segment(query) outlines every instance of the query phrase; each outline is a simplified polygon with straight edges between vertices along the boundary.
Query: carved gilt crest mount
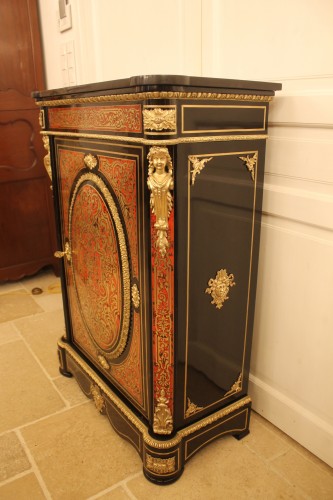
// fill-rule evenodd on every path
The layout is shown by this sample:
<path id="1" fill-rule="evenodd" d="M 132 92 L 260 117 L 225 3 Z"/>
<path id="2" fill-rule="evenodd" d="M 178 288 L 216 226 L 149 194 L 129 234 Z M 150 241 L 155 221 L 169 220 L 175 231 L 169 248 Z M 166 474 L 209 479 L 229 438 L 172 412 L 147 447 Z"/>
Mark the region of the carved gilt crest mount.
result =
<path id="1" fill-rule="evenodd" d="M 147 108 L 143 110 L 143 114 L 144 130 L 153 130 L 157 131 L 168 130 L 176 131 L 176 107 L 170 107 L 163 109 L 160 107 L 152 107 L 151 109 L 147 109 Z"/>

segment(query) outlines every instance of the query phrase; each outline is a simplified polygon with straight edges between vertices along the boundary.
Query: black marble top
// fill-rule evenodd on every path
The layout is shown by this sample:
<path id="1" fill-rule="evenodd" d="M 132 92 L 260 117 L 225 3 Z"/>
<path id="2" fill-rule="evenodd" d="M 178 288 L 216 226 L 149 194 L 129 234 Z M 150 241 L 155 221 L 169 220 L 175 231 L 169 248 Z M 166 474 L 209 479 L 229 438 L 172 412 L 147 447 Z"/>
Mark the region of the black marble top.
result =
<path id="1" fill-rule="evenodd" d="M 282 86 L 280 83 L 252 81 L 202 77 L 178 75 L 143 75 L 122 79 L 95 83 L 57 89 L 33 92 L 33 97 L 38 100 L 54 97 L 68 97 L 88 94 L 127 93 L 147 92 L 156 91 L 203 92 L 215 92 L 246 93 L 266 95 L 274 95 L 276 90 L 281 90 Z"/>

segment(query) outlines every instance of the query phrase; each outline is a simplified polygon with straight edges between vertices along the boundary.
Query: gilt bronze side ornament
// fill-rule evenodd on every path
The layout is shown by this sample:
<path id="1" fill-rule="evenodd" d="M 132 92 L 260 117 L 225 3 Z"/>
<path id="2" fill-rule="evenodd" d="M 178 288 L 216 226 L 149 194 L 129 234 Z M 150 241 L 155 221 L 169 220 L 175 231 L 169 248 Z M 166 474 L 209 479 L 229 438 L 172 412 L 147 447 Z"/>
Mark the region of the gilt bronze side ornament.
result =
<path id="1" fill-rule="evenodd" d="M 204 158 L 200 160 L 199 159 L 198 157 L 194 156 L 189 156 L 188 158 L 192 164 L 192 168 L 191 173 L 192 177 L 191 178 L 191 185 L 194 185 L 195 181 L 197 175 L 200 174 L 203 169 L 206 165 L 206 163 L 210 161 L 213 157 L 208 158 Z"/>
<path id="2" fill-rule="evenodd" d="M 156 229 L 156 238 L 155 245 L 163 258 L 166 254 L 169 245 L 168 236 L 168 220 L 173 207 L 173 200 L 171 192 L 174 186 L 172 161 L 169 152 L 167 148 L 154 146 L 150 148 L 147 158 L 149 162 L 148 171 L 148 178 L 147 182 L 149 190 L 151 191 L 150 202 L 151 212 L 155 215 L 156 219 L 154 226 Z"/>
<path id="3" fill-rule="evenodd" d="M 50 151 L 49 137 L 47 136 L 42 136 L 43 140 L 44 148 L 46 149 L 47 153 L 44 158 L 44 165 L 47 172 L 52 183 L 52 172 L 51 168 Z"/>
<path id="4" fill-rule="evenodd" d="M 252 180 L 254 181 L 255 179 L 256 169 L 258 157 L 258 153 L 256 151 L 252 157 L 251 158 L 248 154 L 246 157 L 239 157 L 245 164 L 247 168 L 251 175 Z"/>
<path id="5" fill-rule="evenodd" d="M 165 396 L 165 392 L 162 388 L 159 398 L 157 400 L 157 404 L 155 408 L 153 424 L 153 429 L 155 433 L 160 434 L 171 434 L 173 427 L 173 419 L 168 404 L 168 400 Z"/>
<path id="6" fill-rule="evenodd" d="M 92 383 L 91 382 L 90 388 L 90 392 L 92 396 L 96 409 L 101 413 L 105 413 L 105 402 L 104 398 L 100 389 L 96 384 Z"/>
<path id="7" fill-rule="evenodd" d="M 225 301 L 229 299 L 229 289 L 237 284 L 234 281 L 234 275 L 227 273 L 226 269 L 220 269 L 217 273 L 215 278 L 211 278 L 208 282 L 208 287 L 204 292 L 211 295 L 212 299 L 211 303 L 216 306 L 217 309 L 221 309 Z"/>

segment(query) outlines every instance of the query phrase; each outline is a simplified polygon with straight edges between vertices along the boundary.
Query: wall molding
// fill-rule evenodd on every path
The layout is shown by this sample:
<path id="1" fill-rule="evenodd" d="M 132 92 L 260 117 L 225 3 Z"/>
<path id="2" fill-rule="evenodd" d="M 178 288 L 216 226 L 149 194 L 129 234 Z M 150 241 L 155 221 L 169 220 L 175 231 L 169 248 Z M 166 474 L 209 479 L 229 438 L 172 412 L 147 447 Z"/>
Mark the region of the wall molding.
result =
<path id="1" fill-rule="evenodd" d="M 263 203 L 263 213 L 265 214 L 278 216 L 285 219 L 290 219 L 305 224 L 332 231 L 333 229 L 333 221 L 332 217 L 333 209 L 333 196 L 295 188 L 270 184 L 266 182 L 265 185 Z"/>
<path id="2" fill-rule="evenodd" d="M 333 93 L 331 89 L 307 92 L 296 91 L 288 93 L 284 92 L 277 94 L 271 105 L 270 112 L 270 122 L 271 126 L 326 128 L 333 128 Z"/>
<path id="3" fill-rule="evenodd" d="M 249 393 L 253 402 L 252 406 L 254 410 L 302 445 L 328 464 L 333 468 L 333 427 L 303 406 L 293 400 L 252 374 L 250 374 L 249 389 Z"/>

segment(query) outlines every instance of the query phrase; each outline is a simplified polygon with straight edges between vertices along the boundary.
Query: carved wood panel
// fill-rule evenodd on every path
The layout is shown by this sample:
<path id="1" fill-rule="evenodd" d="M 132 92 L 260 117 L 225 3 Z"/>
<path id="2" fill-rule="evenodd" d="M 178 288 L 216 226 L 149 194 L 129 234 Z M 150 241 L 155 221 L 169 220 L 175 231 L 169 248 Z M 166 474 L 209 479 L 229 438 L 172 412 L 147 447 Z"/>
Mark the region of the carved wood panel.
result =
<path id="1" fill-rule="evenodd" d="M 38 110 L 31 96 L 32 91 L 44 88 L 43 68 L 37 5 L 37 0 L 13 0 L 9 2 L 0 1 L 0 17 L 1 21 L 0 46 L 0 218 L 0 280 L 13 280 L 36 272 L 41 268 L 50 264 L 57 268 L 58 264 L 52 254 L 56 248 L 52 197 L 50 187 L 50 183 L 44 168 L 43 158 L 45 153 L 39 131 Z"/>

